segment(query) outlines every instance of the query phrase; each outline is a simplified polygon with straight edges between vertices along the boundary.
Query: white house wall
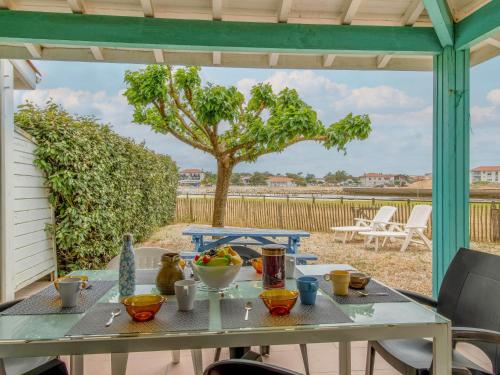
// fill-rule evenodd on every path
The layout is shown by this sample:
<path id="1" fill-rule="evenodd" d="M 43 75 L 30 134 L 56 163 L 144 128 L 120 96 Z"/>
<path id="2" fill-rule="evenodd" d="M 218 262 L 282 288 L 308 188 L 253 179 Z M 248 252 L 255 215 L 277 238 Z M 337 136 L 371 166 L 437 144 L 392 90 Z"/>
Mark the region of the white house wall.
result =
<path id="1" fill-rule="evenodd" d="M 46 275 L 56 271 L 56 261 L 54 245 L 51 237 L 46 230 L 47 225 L 53 222 L 53 214 L 48 198 L 48 190 L 45 186 L 45 179 L 43 173 L 34 165 L 36 145 L 29 135 L 19 129 L 15 129 L 14 138 L 14 156 L 13 179 L 14 190 L 13 221 L 13 243 L 15 266 L 15 291 Z"/>

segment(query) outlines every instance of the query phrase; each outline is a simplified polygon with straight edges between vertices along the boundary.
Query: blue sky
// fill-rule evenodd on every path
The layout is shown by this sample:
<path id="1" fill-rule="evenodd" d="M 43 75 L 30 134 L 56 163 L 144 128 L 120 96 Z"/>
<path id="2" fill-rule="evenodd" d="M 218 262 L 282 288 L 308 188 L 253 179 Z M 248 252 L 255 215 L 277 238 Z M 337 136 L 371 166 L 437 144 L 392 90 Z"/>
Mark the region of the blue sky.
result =
<path id="1" fill-rule="evenodd" d="M 375 172 L 419 174 L 430 172 L 432 167 L 432 72 L 341 71 L 211 68 L 203 68 L 202 75 L 205 80 L 219 84 L 232 85 L 247 93 L 252 85 L 261 81 L 269 81 L 277 91 L 286 86 L 296 88 L 305 100 L 315 108 L 323 122 L 328 124 L 341 118 L 350 112 L 370 114 L 373 131 L 367 140 L 350 143 L 346 156 L 332 150 L 326 150 L 319 144 L 310 142 L 294 145 L 281 154 L 266 155 L 254 163 L 240 164 L 235 171 L 269 171 L 273 173 L 298 172 L 313 173 L 321 177 L 328 172 L 343 169 L 357 176 L 365 172 Z M 123 76 L 127 69 L 140 69 L 139 65 L 39 61 L 35 63 L 43 76 L 36 91 L 20 91 L 15 95 L 18 104 L 27 99 L 42 105 L 51 97 L 70 112 L 80 114 L 92 114 L 105 123 L 109 123 L 116 132 L 140 142 L 145 141 L 147 146 L 153 150 L 171 155 L 181 168 L 192 167 L 215 170 L 215 162 L 210 156 L 181 143 L 170 136 L 155 134 L 146 126 L 131 123 L 131 109 L 121 94 L 124 89 Z M 500 163 L 499 147 L 500 142 L 500 56 L 471 69 L 471 108 L 472 122 L 471 145 L 471 166 Z"/>

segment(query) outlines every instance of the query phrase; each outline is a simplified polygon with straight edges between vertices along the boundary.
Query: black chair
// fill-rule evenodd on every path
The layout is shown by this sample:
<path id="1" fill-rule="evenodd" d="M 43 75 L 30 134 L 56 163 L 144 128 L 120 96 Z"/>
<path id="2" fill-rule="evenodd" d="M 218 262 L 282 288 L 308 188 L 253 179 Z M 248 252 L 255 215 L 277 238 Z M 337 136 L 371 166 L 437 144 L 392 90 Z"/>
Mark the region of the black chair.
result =
<path id="1" fill-rule="evenodd" d="M 301 375 L 300 373 L 279 367 L 250 360 L 240 359 L 230 359 L 216 362 L 208 366 L 204 371 L 204 375 L 232 375 L 236 374 L 241 375 Z"/>
<path id="2" fill-rule="evenodd" d="M 451 320 L 453 346 L 460 342 L 467 342 L 481 349 L 488 357 L 492 364 L 493 374 L 500 375 L 500 256 L 461 248 L 452 261 L 444 277 L 439 293 L 437 301 L 414 292 L 399 291 L 418 302 L 434 308 L 441 314 Z M 431 373 L 432 361 L 432 342 L 423 339 L 413 340 L 386 340 L 369 342 L 366 367 L 366 374 L 373 374 L 373 368 L 375 353 L 380 354 L 386 361 L 403 374 L 427 375 Z M 453 373 L 469 373 L 475 375 L 492 374 L 464 356 L 457 351 L 453 349 Z"/>
<path id="3" fill-rule="evenodd" d="M 65 363 L 54 357 L 14 357 L 12 358 L 0 358 L 0 374 L 5 375 L 16 375 L 20 374 L 29 375 L 69 375 Z M 13 306 L 23 300 L 15 300 L 0 304 L 0 312 L 1 312 Z"/>

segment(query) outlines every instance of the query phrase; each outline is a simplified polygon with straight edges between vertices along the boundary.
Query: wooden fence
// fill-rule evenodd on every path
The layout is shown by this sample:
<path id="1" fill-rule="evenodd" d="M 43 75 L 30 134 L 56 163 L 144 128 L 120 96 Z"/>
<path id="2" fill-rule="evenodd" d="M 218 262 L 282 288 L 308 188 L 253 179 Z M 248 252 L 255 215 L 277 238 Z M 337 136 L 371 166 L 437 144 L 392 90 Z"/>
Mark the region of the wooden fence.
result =
<path id="1" fill-rule="evenodd" d="M 336 200 L 327 200 L 263 199 L 242 197 L 228 200 L 225 225 L 234 226 L 265 228 L 298 229 L 314 232 L 328 232 L 332 226 L 352 225 L 355 217 L 371 218 L 381 205 L 388 205 L 387 201 L 368 200 L 364 201 Z M 500 209 L 497 203 L 470 203 L 470 236 L 472 241 L 485 242 L 491 242 L 500 241 Z M 176 222 L 184 222 L 206 224 L 211 223 L 213 198 L 207 197 L 177 197 Z M 398 207 L 392 221 L 406 223 L 413 206 L 421 203 L 410 200 L 406 201 L 391 201 L 390 204 Z M 426 234 L 432 236 L 432 221 L 430 221 Z"/>

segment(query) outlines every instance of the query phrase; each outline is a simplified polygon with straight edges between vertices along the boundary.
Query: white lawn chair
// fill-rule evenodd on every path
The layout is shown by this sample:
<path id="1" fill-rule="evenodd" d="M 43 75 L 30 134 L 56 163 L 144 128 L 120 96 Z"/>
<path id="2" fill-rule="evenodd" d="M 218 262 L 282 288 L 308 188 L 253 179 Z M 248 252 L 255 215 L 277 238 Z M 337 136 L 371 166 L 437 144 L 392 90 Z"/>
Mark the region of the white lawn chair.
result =
<path id="1" fill-rule="evenodd" d="M 425 236 L 424 232 L 427 228 L 428 222 L 433 208 L 429 205 L 416 205 L 413 208 L 406 224 L 394 223 L 390 223 L 390 228 L 386 231 L 378 231 L 360 232 L 361 235 L 366 237 L 365 242 L 365 247 L 373 240 L 375 240 L 375 250 L 378 250 L 379 244 L 379 238 L 384 238 L 382 245 L 384 246 L 387 239 L 392 241 L 396 238 L 401 238 L 403 241 L 400 251 L 405 251 L 410 243 L 416 243 L 425 245 L 430 251 L 432 248 L 432 242 Z"/>
<path id="2" fill-rule="evenodd" d="M 333 227 L 331 229 L 334 233 L 334 240 L 338 239 L 336 235 L 338 231 L 345 234 L 342 241 L 345 244 L 349 236 L 349 242 L 358 233 L 369 231 L 386 230 L 391 219 L 395 212 L 396 212 L 397 208 L 393 206 L 381 206 L 372 220 L 359 218 L 355 218 L 355 225 L 351 226 Z"/>
<path id="3" fill-rule="evenodd" d="M 170 252 L 167 249 L 151 247 L 141 247 L 135 249 L 135 261 L 136 269 L 156 269 L 160 267 L 161 257 L 164 253 Z M 119 353 L 113 354 L 111 355 L 112 363 L 112 368 L 116 369 L 118 373 L 125 373 L 127 365 L 128 353 Z M 200 349 L 192 349 L 191 352 L 193 365 L 195 370 L 195 374 L 201 374 L 203 370 L 201 351 Z M 115 256 L 107 265 L 107 269 L 119 269 L 119 256 Z M 177 364 L 180 360 L 180 350 L 172 350 L 172 363 Z"/>

